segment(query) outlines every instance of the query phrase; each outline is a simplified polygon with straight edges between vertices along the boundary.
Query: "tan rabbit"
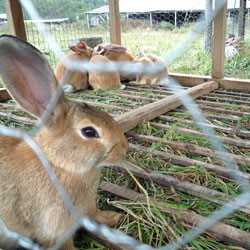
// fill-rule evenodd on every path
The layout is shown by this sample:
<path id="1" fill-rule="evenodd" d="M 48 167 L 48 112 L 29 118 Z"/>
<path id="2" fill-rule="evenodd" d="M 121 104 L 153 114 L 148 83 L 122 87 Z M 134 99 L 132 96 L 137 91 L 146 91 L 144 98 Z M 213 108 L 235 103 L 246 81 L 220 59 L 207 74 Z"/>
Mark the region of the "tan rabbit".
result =
<path id="1" fill-rule="evenodd" d="M 143 55 L 136 58 L 134 62 L 140 63 L 145 66 L 144 70 L 155 70 L 155 73 L 153 72 L 144 72 L 137 74 L 136 81 L 137 84 L 150 85 L 160 84 L 162 80 L 164 80 L 167 76 L 167 68 L 164 63 L 164 62 L 161 61 L 161 59 L 155 56 L 147 56 Z M 152 68 L 149 67 L 152 66 Z"/>
<path id="2" fill-rule="evenodd" d="M 108 58 L 109 60 L 120 63 L 129 63 L 134 61 L 135 57 L 127 51 L 127 48 L 120 46 L 122 45 L 112 44 L 107 44 L 105 45 L 99 45 L 94 48 L 94 54 L 97 54 L 102 55 Z M 130 81 L 135 80 L 135 75 L 131 74 L 130 74 L 127 72 L 120 72 L 120 75 L 121 81 Z"/>
<path id="3" fill-rule="evenodd" d="M 38 133 L 34 139 L 39 144 L 64 188 L 71 198 L 73 203 L 83 215 L 87 215 L 101 223 L 113 226 L 121 219 L 120 214 L 110 211 L 101 211 L 96 206 L 97 190 L 100 174 L 99 167 L 109 164 L 115 164 L 125 156 L 128 146 L 127 141 L 120 127 L 110 116 L 87 105 L 73 102 L 66 100 L 62 94 L 59 102 L 43 128 Z M 41 163 L 31 149 L 22 141 L 0 135 L 0 217 L 6 224 L 8 228 L 35 240 L 44 247 L 50 247 L 61 234 L 72 225 L 73 220 L 55 189 Z M 47 62 L 41 53 L 31 45 L 11 36 L 4 35 L 0 37 L 0 74 L 9 92 L 24 109 L 37 117 L 41 117 L 58 85 L 55 77 Z M 64 249 L 74 249 L 72 239 L 64 247 Z"/>
<path id="4" fill-rule="evenodd" d="M 84 90 L 88 88 L 88 74 L 83 72 L 68 70 L 66 68 L 62 62 L 59 62 L 56 67 L 55 72 L 56 77 L 59 82 L 64 78 L 64 81 L 63 81 L 66 86 L 62 88 L 66 89 L 64 90 L 71 89 L 67 86 L 69 85 L 73 86 L 72 87 L 72 91 L 65 91 L 67 92 L 71 92 L 79 90 Z M 92 55 L 92 49 L 87 46 L 85 42 L 81 41 L 79 41 L 76 45 L 70 46 L 71 51 L 65 56 L 67 60 L 68 59 L 75 61 L 89 61 Z"/>
<path id="5" fill-rule="evenodd" d="M 109 72 L 105 71 L 105 65 L 104 66 L 103 65 L 104 69 L 103 71 L 95 71 L 89 72 L 89 83 L 92 88 L 96 90 L 98 89 L 103 90 L 110 90 L 115 89 L 122 88 L 121 82 L 120 81 L 120 77 L 118 72 Z M 95 55 L 91 58 L 90 63 L 95 64 L 106 64 L 107 65 L 111 63 L 111 61 L 104 56 L 100 55 Z"/>

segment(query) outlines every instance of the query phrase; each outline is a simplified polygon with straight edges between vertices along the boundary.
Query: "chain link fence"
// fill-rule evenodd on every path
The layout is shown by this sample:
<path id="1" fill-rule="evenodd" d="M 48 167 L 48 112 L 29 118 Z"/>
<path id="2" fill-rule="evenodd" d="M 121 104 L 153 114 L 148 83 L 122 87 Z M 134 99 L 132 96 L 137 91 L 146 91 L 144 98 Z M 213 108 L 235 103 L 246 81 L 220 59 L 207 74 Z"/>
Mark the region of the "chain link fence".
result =
<path id="1" fill-rule="evenodd" d="M 145 52 L 145 54 L 153 54 L 161 57 L 175 48 L 177 43 L 183 40 L 200 18 L 204 17 L 204 11 L 200 11 L 199 6 L 192 5 L 185 9 L 186 5 L 182 8 L 178 8 L 172 10 L 172 6 L 167 10 L 169 5 L 162 3 L 162 7 L 163 11 L 159 11 L 144 13 L 128 13 L 122 15 L 122 37 L 125 45 L 135 54 L 137 54 L 141 51 Z M 169 70 L 172 72 L 187 73 L 192 74 L 209 75 L 211 72 L 211 58 L 204 48 L 204 35 L 200 33 L 200 35 L 190 49 L 180 59 L 175 61 L 173 64 L 169 65 Z"/>
<path id="2" fill-rule="evenodd" d="M 224 141 L 230 144 L 241 143 L 246 151 L 240 151 L 240 156 L 249 154 L 249 141 L 226 140 L 223 136 L 217 136 L 214 131 L 220 129 L 225 133 L 235 132 L 229 125 L 223 129 L 219 122 L 211 125 L 205 118 L 208 114 L 202 107 L 204 99 L 196 103 L 192 99 L 178 83 L 172 79 L 168 79 L 168 88 L 161 86 L 153 87 L 143 96 L 139 96 L 137 92 L 145 90 L 128 85 L 128 96 L 137 100 L 141 99 L 142 103 L 125 102 L 126 89 L 121 94 L 121 98 L 116 100 L 118 106 L 112 106 L 105 93 L 92 98 L 107 101 L 100 104 L 101 108 L 121 110 L 125 112 L 137 105 L 144 105 L 170 95 L 177 94 L 188 112 L 181 110 L 183 116 L 189 116 L 181 124 L 193 121 L 190 130 L 198 127 L 205 138 L 199 139 L 203 145 L 203 157 L 206 152 L 209 159 L 204 163 L 202 158 L 198 157 L 192 161 L 175 156 L 175 158 L 169 156 L 168 152 L 158 153 L 162 146 L 156 143 L 147 151 L 130 155 L 130 158 L 140 158 L 140 163 L 149 162 L 155 164 L 160 156 L 173 164 L 167 173 L 164 164 L 157 162 L 161 167 L 157 174 L 171 174 L 178 176 L 178 165 L 189 167 L 197 164 L 204 169 L 198 174 L 202 174 L 199 188 L 215 179 L 215 175 L 210 175 L 204 170 L 208 169 L 224 177 L 216 181 L 217 193 L 205 188 L 200 192 L 185 181 L 176 183 L 171 178 L 171 189 L 168 194 L 172 207 L 165 207 L 156 200 L 165 195 L 163 188 L 150 202 L 149 197 L 158 186 L 153 183 L 155 172 L 139 172 L 126 162 L 128 177 L 119 177 L 124 186 L 134 185 L 135 190 L 140 191 L 140 195 L 136 192 L 130 192 L 126 189 L 112 189 L 104 183 L 101 189 L 132 201 L 110 202 L 113 206 L 127 213 L 126 222 L 121 227 L 122 232 L 97 223 L 89 218 L 84 212 L 75 205 L 79 198 L 84 200 L 89 195 L 97 195 L 94 182 L 85 197 L 80 197 L 81 190 L 76 194 L 70 191 L 80 183 L 71 183 L 67 187 L 67 177 L 63 179 L 63 171 L 51 165 L 50 147 L 57 141 L 59 150 L 52 153 L 64 155 L 65 164 L 74 165 L 73 156 L 78 159 L 81 154 L 75 142 L 80 140 L 72 131 L 68 137 L 61 133 L 59 141 L 49 131 L 55 121 L 51 118 L 64 111 L 63 122 L 56 124 L 58 130 L 62 127 L 70 112 L 66 114 L 68 102 L 64 104 L 62 91 L 60 87 L 40 85 L 45 80 L 53 80 L 50 70 L 39 76 L 45 65 L 41 62 L 35 69 L 34 75 L 25 75 L 30 82 L 29 88 L 38 94 L 53 90 L 48 99 L 45 94 L 40 101 L 47 99 L 46 109 L 43 102 L 39 107 L 43 112 L 31 105 L 30 109 L 41 116 L 38 123 L 31 119 L 25 119 L 33 128 L 31 132 L 0 126 L 0 134 L 7 137 L 12 137 L 25 142 L 37 159 L 35 165 L 40 165 L 39 170 L 47 174 L 42 179 L 34 172 L 34 168 L 26 169 L 15 180 L 21 182 L 25 179 L 25 194 L 18 194 L 28 202 L 20 205 L 16 199 L 18 210 L 21 214 L 23 221 L 27 221 L 27 232 L 20 230 L 12 231 L 11 222 L 16 215 L 10 213 L 9 218 L 0 221 L 0 247 L 4 249 L 43 249 L 40 245 L 35 243 L 39 232 L 44 233 L 43 238 L 48 239 L 51 234 L 56 234 L 57 238 L 48 243 L 50 249 L 59 249 L 66 244 L 67 249 L 73 249 L 71 239 L 79 228 L 83 228 L 92 236 L 114 249 L 134 249 L 147 250 L 157 246 L 161 249 L 227 249 L 225 245 L 217 243 L 213 238 L 214 232 L 219 236 L 219 240 L 223 242 L 232 240 L 247 249 L 250 245 L 247 239 L 250 228 L 245 224 L 245 230 L 238 231 L 243 225 L 235 225 L 241 220 L 249 224 L 241 214 L 242 210 L 249 215 L 250 196 L 249 191 L 249 176 L 243 170 L 249 171 L 249 157 L 229 157 L 228 148 L 223 146 Z M 217 2 L 208 19 L 204 21 L 204 13 L 198 9 L 143 13 L 121 13 L 123 44 L 134 54 L 142 53 L 158 55 L 168 64 L 171 71 L 186 73 L 209 74 L 211 70 L 210 53 L 205 50 L 204 34 L 217 12 L 225 4 L 223 0 Z M 74 13 L 73 17 L 60 16 L 61 10 L 51 10 L 52 17 L 48 16 L 40 18 L 39 13 L 44 13 L 43 9 L 51 5 L 51 1 L 42 1 L 42 8 L 35 7 L 30 0 L 20 0 L 30 20 L 25 22 L 29 42 L 37 47 L 45 54 L 52 65 L 63 55 L 72 39 L 101 36 L 104 41 L 109 41 L 108 30 L 108 17 L 103 10 L 99 13 L 88 13 L 79 10 L 79 14 Z M 178 130 L 172 130 L 165 123 L 156 124 L 143 124 L 138 133 L 150 129 L 157 136 L 164 138 L 174 137 Z M 39 229 L 29 233 L 29 212 L 38 204 L 45 209 L 36 215 L 52 227 Z M 39 195 L 40 189 L 34 195 L 28 187 L 30 179 L 39 179 L 37 186 L 46 188 L 48 197 L 55 195 L 55 199 L 44 200 Z M 203 212 L 203 218 L 194 213 L 188 213 L 186 208 L 195 209 L 195 198 L 188 196 L 196 194 L 209 202 L 201 205 Z M 65 61 L 66 66 L 72 69 L 95 71 L 97 66 L 84 62 Z M 177 211 L 170 199 L 178 203 L 178 196 L 172 186 L 179 187 L 178 191 L 188 189 L 190 193 L 183 198 L 183 207 Z M 36 141 L 42 142 L 41 128 L 51 140 L 47 150 L 48 155 L 44 154 Z M 228 225 L 216 224 L 237 210 L 240 210 L 239 219 Z M 136 68 L 134 64 L 121 64 L 112 66 L 119 71 L 126 69 L 128 73 L 141 71 L 141 67 Z M 207 230 L 209 239 L 206 246 L 192 241 Z M 206 147 L 211 147 L 216 152 L 216 164 L 223 164 L 215 169 L 208 151 L 204 152 Z M 24 50 L 17 52 L 35 59 L 26 46 L 21 43 L 17 43 Z M 4 185 L 6 192 L 12 192 L 12 185 L 7 182 L 9 178 L 6 174 Z M 91 98 L 92 93 L 86 92 L 86 96 L 76 96 L 79 101 Z M 249 138 L 249 131 L 243 130 L 238 126 L 237 132 L 244 134 L 245 138 Z M 149 181 L 141 184 L 135 176 L 142 177 L 142 173 Z M 168 128 L 168 134 L 160 134 L 155 128 Z M 193 172 L 196 168 L 191 168 L 191 172 L 185 172 L 189 179 L 196 177 Z M 1 204 L 2 211 L 11 207 L 6 196 L 6 204 Z M 61 207 L 65 207 L 59 221 L 49 221 L 58 217 Z M 11 45 L 12 39 L 4 45 L 11 50 L 17 47 Z M 161 119 L 179 120 L 178 116 L 168 117 L 164 115 Z M 231 117 L 242 114 L 235 109 L 230 112 Z M 243 159 L 247 162 L 245 169 L 237 164 Z M 8 70 L 2 66 L 2 72 L 7 83 L 9 79 L 5 74 Z M 102 64 L 98 66 L 107 71 L 114 69 Z M 145 68 L 146 73 L 158 70 L 153 65 L 151 69 Z M 219 98 L 222 93 L 218 92 L 216 97 L 210 95 L 203 98 Z M 143 210 L 147 218 L 139 216 L 138 210 Z M 193 228 L 189 232 L 191 216 L 193 220 Z M 68 127 L 75 129 L 73 122 L 69 121 Z M 84 174 L 74 180 L 81 182 Z M 14 108 L 10 101 L 5 107 Z M 211 205 L 212 209 L 206 212 L 205 207 Z M 145 152 L 152 155 L 145 160 Z M 232 244 L 229 249 L 240 249 Z M 72 142 L 74 148 L 66 150 Z M 107 155 L 100 155 L 99 162 Z M 85 104 L 79 112 L 88 108 Z M 245 111 L 243 115 L 248 115 L 249 107 Z M 136 135 L 129 135 L 130 142 L 134 142 L 131 138 Z M 142 148 L 138 144 L 136 148 L 139 152 Z M 35 77 L 39 78 L 38 84 L 34 81 Z M 71 222 L 64 225 L 66 218 Z M 234 14 L 228 13 L 228 20 Z M 7 52 L 1 51 L 1 58 Z M 94 161 L 90 154 L 88 161 Z M 116 93 L 111 92 L 110 96 L 114 97 Z M 12 71 L 14 65 L 8 64 Z M 16 115 L 21 110 L 14 110 Z M 113 175 L 109 170 L 106 175 Z M 223 230 L 230 233 L 223 235 Z M 68 5 L 60 7 L 69 9 Z M 164 217 L 160 211 L 167 213 Z M 34 226 L 37 219 L 34 215 Z M 179 223 L 181 227 L 173 227 Z M 245 98 L 242 102 L 249 102 Z M 101 115 L 103 120 L 107 116 Z M 52 132 L 59 132 L 55 128 Z M 246 92 L 244 97 L 249 98 Z M 15 167 L 15 158 L 12 163 Z M 133 221 L 142 221 L 142 224 Z M 5 190 L 0 197 L 5 195 Z M 1 65 L 7 65 L 2 61 Z M 22 105 L 26 107 L 26 101 Z M 126 224 L 130 226 L 122 228 Z"/>
<path id="3" fill-rule="evenodd" d="M 227 16 L 227 31 L 226 52 L 227 58 L 225 64 L 225 75 L 228 77 L 232 77 L 246 79 L 250 79 L 249 70 L 249 33 L 250 29 L 249 22 L 249 7 L 250 9 L 249 1 L 237 1 L 233 0 L 235 1 L 231 1 L 231 7 L 228 11 Z"/>

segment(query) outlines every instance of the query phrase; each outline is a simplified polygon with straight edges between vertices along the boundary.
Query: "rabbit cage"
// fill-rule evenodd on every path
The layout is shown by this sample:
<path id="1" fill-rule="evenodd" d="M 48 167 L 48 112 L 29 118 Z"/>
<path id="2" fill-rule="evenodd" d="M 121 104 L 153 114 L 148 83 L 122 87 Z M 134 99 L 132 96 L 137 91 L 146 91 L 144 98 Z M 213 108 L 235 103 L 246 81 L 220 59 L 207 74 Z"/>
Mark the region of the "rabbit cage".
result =
<path id="1" fill-rule="evenodd" d="M 123 217 L 116 229 L 122 233 L 98 226 L 92 231 L 85 223 L 81 224 L 85 233 L 77 235 L 75 242 L 76 246 L 82 249 L 155 249 L 250 249 L 250 200 L 249 196 L 250 166 L 250 32 L 249 1 L 239 0 L 183 0 L 167 1 L 163 0 L 131 1 L 116 0 L 102 1 L 44 1 L 6 0 L 6 10 L 8 18 L 9 30 L 3 31 L 6 24 L 2 23 L 2 33 L 9 32 L 24 40 L 28 41 L 44 53 L 54 68 L 57 58 L 49 45 L 51 41 L 42 28 L 46 28 L 64 52 L 72 39 L 99 37 L 106 43 L 123 44 L 134 56 L 142 50 L 146 54 L 156 54 L 164 60 L 168 66 L 168 76 L 167 81 L 157 85 L 139 85 L 133 82 L 126 83 L 126 89 L 107 91 L 97 91 L 89 90 L 68 94 L 68 98 L 83 103 L 91 105 L 112 115 L 121 126 L 129 142 L 129 148 L 126 159 L 122 164 L 102 169 L 102 177 L 98 193 L 98 206 L 103 209 L 108 208 L 122 213 Z M 12 128 L 20 128 L 26 131 L 35 127 L 35 118 L 20 109 L 4 87 L 0 91 L 0 124 Z M 7 232 L 0 229 L 0 247 L 10 248 L 19 244 L 21 235 L 5 233 Z M 73 11 L 73 17 L 59 16 L 63 9 L 73 10 L 71 4 L 78 4 L 77 11 Z M 39 12 L 40 19 L 29 9 L 32 2 Z M 72 236 L 74 231 L 69 228 L 69 232 L 61 240 Z M 25 241 L 27 249 L 33 246 L 29 241 Z M 46 4 L 50 10 L 49 14 L 44 11 Z"/>

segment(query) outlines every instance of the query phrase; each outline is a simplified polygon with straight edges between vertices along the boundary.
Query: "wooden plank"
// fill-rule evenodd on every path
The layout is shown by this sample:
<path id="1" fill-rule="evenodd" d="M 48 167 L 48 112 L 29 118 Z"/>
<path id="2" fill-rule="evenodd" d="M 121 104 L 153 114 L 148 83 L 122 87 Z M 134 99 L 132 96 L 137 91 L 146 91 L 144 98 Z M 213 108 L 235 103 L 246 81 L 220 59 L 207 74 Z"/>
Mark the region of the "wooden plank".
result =
<path id="1" fill-rule="evenodd" d="M 211 76 L 195 75 L 187 74 L 173 73 L 169 73 L 168 75 L 178 81 L 181 85 L 189 87 L 192 87 L 205 82 L 207 81 L 211 81 L 212 80 Z"/>
<path id="2" fill-rule="evenodd" d="M 180 83 L 180 84 L 184 86 L 191 87 L 198 85 L 207 81 L 211 81 L 213 77 L 209 76 L 197 75 L 188 74 L 172 73 L 173 72 L 169 73 L 169 76 L 172 77 Z M 220 86 L 222 88 L 230 90 L 241 91 L 246 92 L 250 92 L 250 79 L 241 79 L 226 77 L 224 78 L 219 80 Z"/>
<path id="3" fill-rule="evenodd" d="M 226 78 L 219 80 L 220 87 L 221 87 L 227 90 L 241 91 L 246 92 L 250 92 L 250 81 L 248 78 L 247 80 L 231 78 Z"/>
<path id="4" fill-rule="evenodd" d="M 212 56 L 212 78 L 215 79 L 222 79 L 224 76 L 224 69 L 225 49 L 225 43 L 226 23 L 226 22 L 227 0 L 223 1 L 225 2 L 221 8 L 222 1 L 215 1 L 215 8 L 216 12 L 218 10 L 217 14 L 214 20 L 214 30 Z"/>
<path id="5" fill-rule="evenodd" d="M 133 132 L 130 132 L 126 135 L 131 136 L 137 140 L 142 141 L 149 143 L 158 143 L 163 144 L 171 148 L 176 151 L 180 151 L 186 154 L 193 155 L 204 156 L 212 158 L 217 158 L 215 159 L 220 160 L 218 151 L 214 150 L 208 148 L 195 145 L 196 144 L 178 142 L 164 139 L 158 137 L 146 135 L 137 134 Z M 242 156 L 243 155 L 238 155 L 230 153 L 227 153 L 227 157 L 228 157 L 233 160 L 234 160 L 239 164 L 243 164 L 249 166 L 250 164 L 250 158 Z M 162 116 L 159 117 L 162 118 Z"/>
<path id="6" fill-rule="evenodd" d="M 162 187 L 170 188 L 172 187 L 179 191 L 211 202 L 222 205 L 226 202 L 228 202 L 234 198 L 229 196 L 229 195 L 219 191 L 211 189 L 207 187 L 190 182 L 186 181 L 171 175 L 164 174 L 158 173 L 160 172 L 150 170 L 146 167 L 142 168 L 135 164 L 127 161 L 123 161 L 120 166 L 109 166 L 112 170 L 123 175 L 129 176 L 131 174 L 141 179 L 155 183 Z M 241 211 L 249 215 L 250 215 L 250 204 L 239 209 Z"/>
<path id="7" fill-rule="evenodd" d="M 110 23 L 110 34 L 111 42 L 117 44 L 121 45 L 121 30 L 120 17 L 119 4 L 119 0 L 109 0 L 109 5 Z"/>
<path id="8" fill-rule="evenodd" d="M 0 90 L 0 101 L 6 101 L 10 99 L 11 99 L 11 97 L 7 90 L 3 88 L 1 89 Z"/>
<path id="9" fill-rule="evenodd" d="M 125 113 L 117 117 L 116 119 L 119 123 L 125 132 L 129 131 L 135 127 L 139 124 L 143 122 L 151 120 L 171 110 L 173 110 L 182 105 L 181 98 L 183 93 L 187 94 L 195 99 L 196 98 L 209 93 L 214 90 L 218 88 L 218 83 L 214 82 L 215 81 L 210 81 L 191 88 L 186 90 L 179 94 L 172 95 L 162 99 L 159 101 L 145 105 L 141 107 Z"/>
<path id="10" fill-rule="evenodd" d="M 11 33 L 12 34 L 16 36 L 25 41 L 27 40 L 27 38 L 25 28 L 24 20 L 23 16 L 22 7 L 19 0 L 6 0 L 6 9 L 8 18 L 8 22 Z"/>
<path id="11" fill-rule="evenodd" d="M 138 143 L 137 145 L 129 143 L 129 151 L 132 152 L 140 152 L 144 154 L 149 154 L 156 158 L 157 159 L 161 159 L 169 163 L 185 167 L 195 166 L 203 168 L 210 172 L 213 172 L 222 177 L 228 179 L 233 179 L 231 174 L 233 174 L 245 181 L 250 181 L 250 174 L 241 172 L 234 171 L 225 167 L 223 167 L 219 165 L 215 165 L 210 163 L 206 163 L 202 161 L 192 159 L 185 156 L 180 156 L 157 150 L 152 150 L 152 148 L 148 148 L 140 145 Z"/>
<path id="12" fill-rule="evenodd" d="M 123 198 L 129 200 L 136 202 L 138 201 L 147 203 L 148 201 L 154 206 L 158 207 L 161 211 L 171 215 L 175 217 L 179 221 L 181 221 L 190 226 L 194 227 L 199 224 L 204 223 L 207 218 L 200 215 L 190 210 L 186 209 L 170 208 L 160 201 L 152 197 L 146 197 L 142 194 L 128 188 L 124 186 L 119 186 L 115 184 L 102 182 L 100 186 L 102 190 Z M 250 233 L 244 231 L 234 227 L 221 222 L 217 222 L 216 224 L 209 228 L 205 231 L 212 235 L 218 240 L 224 242 L 227 244 L 232 244 L 240 246 L 247 249 L 250 249 Z"/>

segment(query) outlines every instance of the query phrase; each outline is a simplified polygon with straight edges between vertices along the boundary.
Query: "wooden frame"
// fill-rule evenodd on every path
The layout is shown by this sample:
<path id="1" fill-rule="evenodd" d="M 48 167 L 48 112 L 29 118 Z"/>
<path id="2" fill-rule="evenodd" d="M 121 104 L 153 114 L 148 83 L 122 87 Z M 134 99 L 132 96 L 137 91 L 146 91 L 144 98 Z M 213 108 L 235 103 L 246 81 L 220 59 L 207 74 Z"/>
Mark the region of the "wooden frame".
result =
<path id="1" fill-rule="evenodd" d="M 205 82 L 213 80 L 212 79 L 212 77 L 210 76 L 194 75 L 188 74 L 174 73 L 170 72 L 168 75 L 176 80 L 182 84 L 183 86 L 192 87 Z"/>
<path id="2" fill-rule="evenodd" d="M 224 69 L 225 49 L 225 42 L 226 22 L 227 1 L 226 0 L 223 6 L 221 6 L 221 1 L 215 1 L 215 8 L 218 12 L 214 20 L 214 34 L 213 38 L 212 59 L 212 78 L 215 79 L 222 79 L 224 76 Z"/>
<path id="3" fill-rule="evenodd" d="M 119 0 L 109 0 L 109 4 L 110 20 L 110 34 L 111 42 L 117 44 L 121 45 L 121 30 L 120 17 L 119 4 Z"/>
<path id="4" fill-rule="evenodd" d="M 6 8 L 9 26 L 11 33 L 21 39 L 26 41 L 27 39 L 24 21 L 22 9 L 22 7 L 19 1 L 20 0 L 6 0 Z"/>
<path id="5" fill-rule="evenodd" d="M 225 77 L 221 79 L 213 79 L 218 82 L 220 87 L 228 90 L 243 91 L 250 92 L 250 80 L 246 79 L 247 80 L 232 78 Z M 213 77 L 209 76 L 193 75 L 189 74 L 169 73 L 169 76 L 174 78 L 184 86 L 188 87 L 192 87 L 204 83 L 202 82 L 211 81 Z"/>
<path id="6" fill-rule="evenodd" d="M 226 3 L 215 18 L 214 29 L 213 63 L 212 76 L 207 76 L 191 75 L 171 73 L 169 75 L 183 84 L 192 88 L 185 89 L 185 93 L 194 99 L 206 95 L 215 90 L 218 89 L 219 85 L 226 89 L 230 89 L 244 91 L 250 91 L 250 80 L 245 80 L 224 78 L 224 60 L 225 38 L 225 23 Z M 181 99 L 182 93 L 178 94 L 172 94 L 152 103 L 146 104 L 123 114 L 117 117 L 117 120 L 125 132 L 129 131 L 139 124 L 143 122 L 151 120 L 161 115 L 182 105 Z M 127 168 L 137 177 L 150 180 L 164 187 L 169 186 L 173 187 L 179 191 L 184 189 L 191 194 L 204 199 L 211 200 L 221 205 L 216 199 L 218 196 L 219 192 L 205 188 L 202 189 L 197 185 L 184 181 L 180 181 L 171 176 L 162 175 L 148 171 L 144 172 L 140 170 Z M 161 159 L 164 159 L 170 163 L 177 164 L 181 161 L 183 166 L 191 166 L 197 164 L 207 170 L 213 171 L 219 175 L 229 178 L 230 170 L 207 163 L 182 158 L 178 155 L 170 154 L 152 149 L 148 149 L 138 145 L 134 147 L 130 145 L 132 149 L 146 153 L 149 152 Z M 250 248 L 249 234 L 219 222 L 215 227 L 209 228 L 209 232 L 216 235 L 216 237 L 222 240 L 226 239 L 243 247 Z M 21 6 L 18 0 L 8 0 L 8 16 L 13 34 L 26 41 L 26 35 Z M 119 0 L 110 0 L 110 4 L 111 42 L 121 44 L 121 34 L 119 8 Z M 105 183 L 100 186 L 104 190 L 130 200 L 139 200 L 143 201 L 143 197 L 131 190 Z M 167 213 L 172 213 L 187 224 L 193 226 L 205 220 L 203 217 L 188 210 L 181 212 L 175 209 L 164 208 Z M 101 238 L 92 233 L 92 237 L 95 237 L 106 246 L 119 250 L 126 249 L 126 246 L 118 246 L 109 242 L 106 238 Z M 5 89 L 0 89 L 0 101 L 12 98 Z M 198 150 L 197 146 L 190 143 L 191 147 L 184 146 L 184 150 Z M 148 137 L 144 136 L 144 140 L 158 140 L 162 143 L 162 138 Z M 248 173 L 241 176 L 249 181 L 250 177 Z M 243 143 L 238 138 L 229 140 L 239 143 Z M 159 205 L 156 200 L 150 198 L 150 202 L 152 200 L 154 205 Z M 218 129 L 229 132 L 227 128 L 215 127 Z M 249 208 L 243 207 L 241 211 L 247 211 L 249 215 Z M 248 131 L 236 131 L 246 134 L 250 136 Z M 213 152 L 216 156 L 216 152 L 205 150 L 206 154 Z M 196 135 L 202 136 L 202 132 L 196 132 Z M 192 129 L 185 129 L 189 134 Z M 245 144 L 250 147 L 249 143 L 246 140 Z M 164 123 L 160 125 L 169 128 Z M 178 131 L 185 131 L 181 127 Z M 242 162 L 242 157 L 237 159 Z M 230 112 L 238 112 L 240 111 L 234 110 Z M 156 127 L 156 123 L 150 123 Z M 117 170 L 122 172 L 124 168 Z M 100 107 L 105 107 L 102 103 Z M 105 104 L 107 107 L 112 105 Z M 150 97 L 141 97 L 145 99 Z M 200 104 L 201 100 L 196 102 Z M 206 190 L 208 195 L 204 194 Z M 216 107 L 219 103 L 215 103 Z"/>

